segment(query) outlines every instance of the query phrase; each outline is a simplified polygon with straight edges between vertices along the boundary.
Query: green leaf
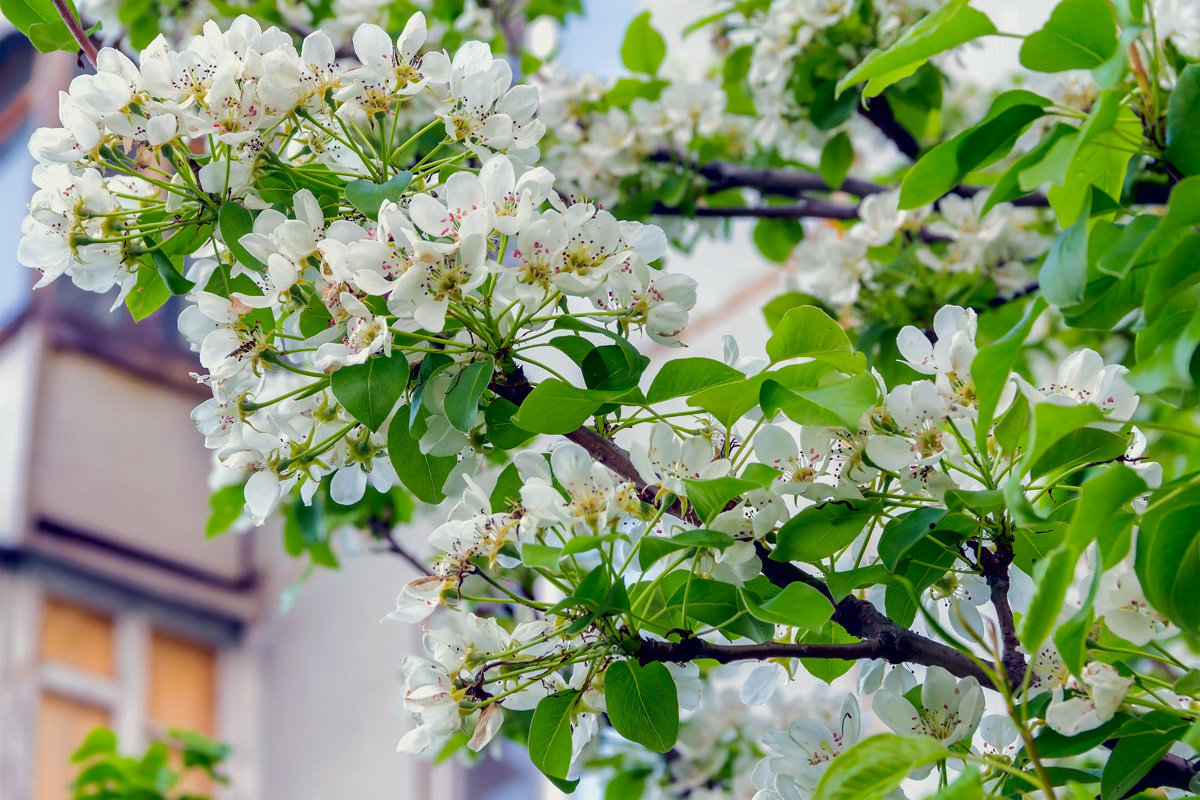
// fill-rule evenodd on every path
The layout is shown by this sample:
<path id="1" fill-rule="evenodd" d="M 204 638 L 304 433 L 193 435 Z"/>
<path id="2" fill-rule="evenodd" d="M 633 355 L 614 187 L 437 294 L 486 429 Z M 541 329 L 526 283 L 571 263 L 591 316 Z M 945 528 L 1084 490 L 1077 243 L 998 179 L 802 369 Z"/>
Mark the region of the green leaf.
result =
<path id="1" fill-rule="evenodd" d="M 671 749 L 677 740 L 679 727 L 679 706 L 676 687 L 668 669 L 660 662 L 652 662 L 642 667 L 635 661 L 623 660 L 612 663 L 605 672 L 604 685 L 607 713 L 614 728 L 628 740 L 641 744 L 655 752 L 664 753 Z"/>
<path id="2" fill-rule="evenodd" d="M 743 373 L 721 362 L 706 358 L 683 358 L 666 362 L 652 381 L 646 395 L 648 402 L 652 404 L 677 397 L 694 394 L 708 387 L 743 379 Z"/>
<path id="3" fill-rule="evenodd" d="M 1113 126 L 1096 135 L 1095 139 L 1079 146 L 1068 167 L 1062 184 L 1051 187 L 1048 197 L 1060 225 L 1066 229 L 1090 209 L 1088 191 L 1094 186 L 1093 200 L 1107 198 L 1105 205 L 1114 206 L 1113 200 L 1121 196 L 1131 155 L 1128 144 L 1129 140 L 1140 140 L 1142 136 L 1141 122 L 1128 106 L 1120 105 Z"/>
<path id="4" fill-rule="evenodd" d="M 879 503 L 843 501 L 839 500 L 805 508 L 785 523 L 778 532 L 777 545 L 771 555 L 772 560 L 815 562 L 839 551 L 851 543 L 862 531 L 867 524 L 881 512 Z"/>
<path id="5" fill-rule="evenodd" d="M 854 374 L 862 371 L 865 367 L 865 355 L 855 352 L 845 331 L 825 312 L 814 306 L 800 306 L 787 311 L 766 344 L 766 351 L 773 363 L 800 357 L 811 358 L 828 364 L 845 373 Z"/>
<path id="6" fill-rule="evenodd" d="M 409 364 L 401 351 L 391 356 L 377 355 L 369 357 L 363 364 L 343 366 L 330 375 L 330 387 L 335 397 L 354 418 L 374 431 L 378 430 L 384 423 L 407 386 L 409 377 Z"/>
<path id="7" fill-rule="evenodd" d="M 49 0 L 0 0 L 0 13 L 29 39 L 40 52 L 47 53 L 59 50 L 74 52 L 78 51 L 78 45 L 66 25 Z M 71 12 L 76 14 L 74 3 L 68 2 Z"/>
<path id="8" fill-rule="evenodd" d="M 671 544 L 681 547 L 699 547 L 723 550 L 733 545 L 735 541 L 733 537 L 721 531 L 702 529 L 695 529 L 685 531 L 674 536 L 668 540 Z"/>
<path id="9" fill-rule="evenodd" d="M 345 187 L 344 193 L 347 201 L 362 214 L 372 220 L 377 220 L 380 207 L 385 201 L 398 202 L 413 179 L 413 173 L 404 171 L 382 183 L 361 179 L 349 182 Z"/>
<path id="10" fill-rule="evenodd" d="M 519 412 L 512 418 L 512 422 L 528 432 L 549 434 L 567 434 L 582 426 L 605 403 L 621 394 L 620 392 L 581 389 L 555 379 L 547 379 L 538 384 L 522 403 Z"/>
<path id="11" fill-rule="evenodd" d="M 868 80 L 862 96 L 869 98 L 879 94 L 888 86 L 912 74 L 931 57 L 979 37 L 996 32 L 996 28 L 984 13 L 969 7 L 969 0 L 951 0 L 932 13 L 925 16 L 887 49 L 874 52 L 837 82 L 836 90 L 839 95 L 848 87 Z"/>
<path id="12" fill-rule="evenodd" d="M 137 278 L 134 286 L 126 296 L 125 304 L 135 322 L 140 322 L 148 317 L 165 304 L 171 298 L 171 293 L 162 280 L 157 270 L 143 261 L 138 267 Z"/>
<path id="13" fill-rule="evenodd" d="M 830 684 L 839 677 L 849 671 L 854 664 L 853 660 L 829 658 L 800 658 L 800 663 L 803 669 L 814 677 L 826 683 Z M 814 644 L 847 644 L 859 640 L 849 635 L 840 625 L 829 619 L 819 632 L 803 631 L 797 638 L 797 643 Z"/>
<path id="14" fill-rule="evenodd" d="M 855 155 L 853 145 L 849 137 L 845 131 L 841 131 L 826 142 L 822 149 L 819 162 L 819 171 L 823 179 L 830 188 L 835 190 L 840 188 L 853 162 Z"/>
<path id="15" fill-rule="evenodd" d="M 228 201 L 221 204 L 218 213 L 218 228 L 225 245 L 238 263 L 250 269 L 260 272 L 266 271 L 266 265 L 242 246 L 240 242 L 241 238 L 253 231 L 254 218 L 249 210 L 237 202 Z"/>
<path id="16" fill-rule="evenodd" d="M 392 418 L 388 431 L 388 455 L 401 482 L 417 498 L 427 503 L 436 504 L 445 499 L 443 489 L 446 479 L 458 462 L 455 456 L 431 456 L 421 452 L 417 441 L 410 432 L 408 407 L 402 406 Z"/>
<path id="17" fill-rule="evenodd" d="M 1195 602 L 1195 587 L 1200 584 L 1200 531 L 1195 522 L 1200 515 L 1200 505 L 1196 504 L 1194 493 L 1175 494 L 1172 486 L 1168 485 L 1154 494 L 1150 502 L 1151 512 L 1144 516 L 1139 528 L 1135 558 L 1135 571 L 1151 605 L 1180 627 L 1195 635 L 1200 635 L 1200 605 Z"/>
<path id="18" fill-rule="evenodd" d="M 914 510 L 892 520 L 885 526 L 878 545 L 880 559 L 888 570 L 894 572 L 902 557 L 916 544 L 931 534 L 948 512 L 944 509 L 928 507 Z"/>
<path id="19" fill-rule="evenodd" d="M 930 800 L 983 800 L 984 792 L 981 774 L 976 768 L 970 768 L 952 783 L 938 791 Z"/>
<path id="20" fill-rule="evenodd" d="M 786 262 L 797 244 L 803 239 L 804 231 L 798 220 L 765 218 L 759 220 L 754 227 L 752 237 L 755 244 L 766 259 L 777 263 Z"/>
<path id="21" fill-rule="evenodd" d="M 1027 37 L 1020 50 L 1020 63 L 1027 68 L 1041 72 L 1059 72 L 1074 69 L 1089 69 L 1100 66 L 1115 53 L 1118 41 L 1115 20 L 1111 4 L 1105 0 L 1061 0 L 1055 8 L 1045 26 Z"/>
<path id="22" fill-rule="evenodd" d="M 92 730 L 88 733 L 83 741 L 70 757 L 71 763 L 76 764 L 98 755 L 116 753 L 117 739 L 115 734 L 107 728 L 100 727 Z"/>
<path id="23" fill-rule="evenodd" d="M 1044 261 L 1039 274 L 1039 283 L 1042 294 L 1049 302 L 1060 307 L 1072 306 L 1083 301 L 1088 268 L 1088 253 L 1089 219 L 1081 216 L 1075 223 L 1058 234 Z"/>
<path id="24" fill-rule="evenodd" d="M 757 602 L 753 596 L 743 590 L 741 594 L 742 600 L 752 616 L 767 623 L 785 625 L 815 632 L 819 632 L 828 621 L 832 612 L 830 601 L 817 589 L 800 582 L 794 582 L 785 586 L 780 593 L 761 603 Z"/>
<path id="25" fill-rule="evenodd" d="M 562 691 L 547 696 L 540 701 L 534 711 L 529 731 L 528 750 L 531 760 L 538 769 L 549 777 L 565 780 L 570 767 L 572 748 L 572 719 L 575 707 L 581 696 L 579 691 Z"/>
<path id="26" fill-rule="evenodd" d="M 693 504 L 703 520 L 709 522 L 724 509 L 730 500 L 752 490 L 760 488 L 755 482 L 728 476 L 709 480 L 683 479 L 689 501 Z"/>
<path id="27" fill-rule="evenodd" d="M 1035 590 L 1028 610 L 1020 621 L 1018 632 L 1020 640 L 1027 652 L 1036 653 L 1056 625 L 1058 615 L 1064 604 L 1067 589 L 1072 582 L 1079 555 L 1069 550 L 1060 548 L 1035 564 L 1033 575 Z"/>
<path id="28" fill-rule="evenodd" d="M 194 288 L 195 284 L 181 274 L 182 257 L 170 258 L 160 249 L 153 249 L 149 254 L 155 269 L 172 295 L 185 295 Z M 158 243 L 151 237 L 144 237 L 148 247 L 157 247 Z"/>
<path id="29" fill-rule="evenodd" d="M 1117 800 L 1126 796 L 1137 782 L 1147 775 L 1154 766 L 1158 764 L 1188 727 L 1188 723 L 1181 720 L 1171 727 L 1160 729 L 1142 719 L 1133 718 L 1118 732 L 1116 745 L 1108 757 L 1101 780 L 1101 800 Z"/>
<path id="30" fill-rule="evenodd" d="M 445 414 L 447 419 L 455 429 L 465 433 L 470 431 L 474 426 L 479 403 L 492 378 L 496 366 L 491 356 L 486 356 L 482 359 L 468 364 L 452 379 L 444 401 Z"/>
<path id="31" fill-rule="evenodd" d="M 982 209 L 984 215 L 996 204 L 1013 200 L 1031 191 L 1046 180 L 1041 179 L 1044 169 L 1059 175 L 1064 174 L 1073 149 L 1061 144 L 1063 140 L 1077 135 L 1077 129 L 1065 123 L 1056 123 L 1042 138 L 1035 147 L 1013 162 L 997 182 Z"/>
<path id="32" fill-rule="evenodd" d="M 1039 297 L 1027 310 L 1023 318 L 999 340 L 979 349 L 971 365 L 971 376 L 977 394 L 978 418 L 976 425 L 977 445 L 984 450 L 996 407 L 1025 341 L 1033 325 L 1046 307 L 1045 299 Z M 1017 397 L 1014 402 L 1021 403 L 1021 398 Z"/>
<path id="33" fill-rule="evenodd" d="M 1180 74 L 1169 100 L 1166 127 L 1166 148 L 1164 154 L 1173 166 L 1186 176 L 1200 174 L 1200 65 L 1190 63 Z"/>
<path id="34" fill-rule="evenodd" d="M 485 411 L 485 421 L 488 441 L 502 450 L 513 450 L 528 442 L 535 434 L 525 430 L 514 424 L 512 419 L 518 410 L 517 406 L 504 398 L 494 397 L 489 403 Z"/>
<path id="35" fill-rule="evenodd" d="M 1191 696 L 1195 696 L 1200 695 L 1200 669 L 1193 668 L 1188 671 L 1175 682 L 1173 690 L 1176 694 Z"/>
<path id="36" fill-rule="evenodd" d="M 666 55 L 666 43 L 662 36 L 650 23 L 651 13 L 647 11 L 640 14 L 631 21 L 620 48 L 621 59 L 626 68 L 632 72 L 652 75 L 656 75 Z"/>
<path id="37" fill-rule="evenodd" d="M 1062 439 L 1089 424 L 1103 419 L 1103 414 L 1098 407 L 1090 404 L 1075 406 L 1060 406 L 1041 403 L 1035 406 L 1033 419 L 1032 442 L 1025 461 L 1027 465 L 1037 464 L 1050 449 Z"/>
<path id="38" fill-rule="evenodd" d="M 1112 537 L 1106 534 L 1115 527 L 1132 524 L 1133 516 L 1122 510 L 1125 505 L 1147 489 L 1145 482 L 1134 470 L 1119 464 L 1089 478 L 1082 484 L 1076 509 L 1066 535 L 1066 545 L 1078 552 L 1082 552 L 1093 541 L 1100 540 L 1102 552 L 1106 542 L 1111 542 Z M 1125 553 L 1119 553 L 1116 560 L 1124 557 Z"/>
<path id="39" fill-rule="evenodd" d="M 1021 133 L 1035 120 L 1043 116 L 1049 101 L 1033 93 L 1021 90 L 1012 90 L 998 96 L 983 119 L 978 124 L 930 150 L 915 163 L 902 182 L 899 206 L 904 209 L 917 208 L 933 202 L 952 190 L 972 171 L 1004 156 L 1011 150 Z"/>
<path id="40" fill-rule="evenodd" d="M 240 516 L 245 505 L 243 484 L 234 484 L 217 489 L 209 496 L 210 515 L 206 523 L 205 530 L 206 537 L 212 537 L 223 533 L 229 529 Z"/>
<path id="41" fill-rule="evenodd" d="M 995 440 L 1003 452 L 1009 454 L 1014 454 L 1023 443 L 1028 432 L 1028 424 L 1030 412 L 1030 404 L 1024 396 L 1018 393 L 1013 402 L 1012 406 L 995 426 L 994 431 Z"/>
<path id="42" fill-rule="evenodd" d="M 824 427 L 848 427 L 853 430 L 857 429 L 865 412 L 874 406 L 878 399 L 878 384 L 870 373 L 864 372 L 850 378 L 817 388 L 792 390 L 773 380 L 764 380 L 760 392 L 760 404 L 765 415 L 772 416 L 781 411 L 791 420 L 800 424 Z"/>
<path id="43" fill-rule="evenodd" d="M 868 738 L 853 746 L 831 761 L 815 790 L 812 800 L 880 800 L 890 794 L 910 772 L 919 767 L 943 760 L 952 754 L 939 741 L 926 736 L 904 736 L 893 734 L 880 734 Z"/>

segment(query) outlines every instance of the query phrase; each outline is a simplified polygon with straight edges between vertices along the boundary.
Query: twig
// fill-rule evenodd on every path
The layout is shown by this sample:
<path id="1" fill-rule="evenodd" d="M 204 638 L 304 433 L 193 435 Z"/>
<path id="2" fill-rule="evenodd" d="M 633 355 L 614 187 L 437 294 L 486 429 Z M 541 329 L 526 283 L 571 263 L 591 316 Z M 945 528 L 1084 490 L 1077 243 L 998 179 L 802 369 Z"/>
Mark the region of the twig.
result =
<path id="1" fill-rule="evenodd" d="M 1010 586 L 1009 569 L 1014 557 L 1011 543 L 1001 540 L 996 543 L 994 549 L 980 548 L 979 560 L 985 580 L 989 586 L 991 602 L 996 612 L 1001 634 L 1002 660 L 1011 685 L 1022 686 L 1027 666 L 1017 638 L 1013 613 L 1008 597 Z"/>
<path id="2" fill-rule="evenodd" d="M 95 45 L 85 31 L 65 0 L 52 0 L 54 6 L 83 53 L 93 67 L 97 66 L 98 51 Z"/>

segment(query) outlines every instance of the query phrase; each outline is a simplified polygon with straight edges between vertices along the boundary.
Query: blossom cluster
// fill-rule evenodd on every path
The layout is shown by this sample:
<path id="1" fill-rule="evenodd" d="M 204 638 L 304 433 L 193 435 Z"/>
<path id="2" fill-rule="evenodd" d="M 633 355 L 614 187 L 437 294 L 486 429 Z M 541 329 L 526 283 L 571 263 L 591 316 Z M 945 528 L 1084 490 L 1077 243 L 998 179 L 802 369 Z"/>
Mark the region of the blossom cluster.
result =
<path id="1" fill-rule="evenodd" d="M 466 610 L 464 582 L 483 572 L 493 584 L 523 565 L 534 564 L 568 598 L 557 605 L 526 603 L 538 620 L 555 631 L 553 654 L 521 660 L 525 680 L 507 684 L 509 643 L 476 657 L 477 671 L 445 673 L 447 709 L 457 696 L 461 715 L 433 732 L 421 707 L 413 706 L 422 745 L 437 748 L 479 708 L 510 707 L 507 698 L 570 689 L 581 693 L 574 759 L 592 730 L 589 714 L 604 709 L 604 684 L 594 667 L 598 660 L 626 657 L 627 633 L 597 615 L 580 617 L 570 601 L 592 577 L 591 565 L 623 565 L 614 578 L 632 598 L 643 598 L 642 587 L 666 584 L 686 603 L 688 575 L 750 591 L 761 570 L 756 551 L 796 515 L 826 504 L 878 500 L 929 509 L 942 508 L 949 491 L 986 495 L 998 474 L 1022 475 L 1022 448 L 1006 450 L 990 435 L 985 452 L 975 447 L 979 402 L 971 372 L 978 352 L 976 311 L 948 305 L 934 317 L 933 338 L 911 325 L 900 332 L 896 345 L 909 367 L 927 378 L 888 389 L 875 377 L 878 394 L 856 429 L 792 424 L 789 420 L 756 419 L 749 434 L 717 427 L 710 418 L 699 431 L 660 421 L 651 426 L 648 439 L 629 448 L 640 483 L 616 477 L 576 443 L 555 447 L 549 461 L 532 454 L 517 455 L 520 488 L 513 505 L 498 510 L 474 481 L 448 520 L 431 535 L 430 545 L 440 556 L 432 576 L 418 578 L 402 591 L 392 618 L 419 623 L 443 606 Z M 878 721 L 898 733 L 928 736 L 950 745 L 967 742 L 982 729 L 985 744 L 998 754 L 1013 745 L 1016 731 L 996 716 L 981 728 L 985 707 L 982 687 L 974 677 L 959 679 L 937 666 L 917 673 L 877 662 L 862 673 L 861 695 L 874 695 L 871 708 Z M 762 799 L 808 797 L 831 759 L 857 741 L 863 721 L 852 697 L 835 720 L 821 723 L 801 718 L 764 737 L 754 781 Z M 1052 380 L 1036 385 L 1015 371 L 1008 376 L 995 419 L 1020 404 L 1095 407 L 1099 430 L 1123 430 L 1139 403 L 1120 366 L 1106 364 L 1096 352 L 1082 348 L 1063 360 Z M 1031 659 L 1030 692 L 1052 694 L 1045 723 L 1066 736 L 1094 728 L 1113 718 L 1135 684 L 1104 661 L 1089 661 L 1076 681 L 1053 645 L 1047 645 Z M 986 633 L 998 624 L 985 605 L 991 595 L 977 564 L 964 555 L 922 593 L 929 618 L 951 626 L 986 659 Z M 1127 560 L 1108 572 L 1094 603 L 1095 615 L 1114 634 L 1139 646 L 1170 631 L 1169 623 L 1148 603 Z M 688 498 L 699 486 L 765 469 L 771 479 L 759 488 L 744 491 L 704 524 L 647 501 L 656 487 L 669 498 Z M 741 702 L 754 706 L 771 700 L 787 672 L 776 663 L 758 666 L 742 681 Z M 827 563 L 846 569 L 877 560 L 881 520 L 836 552 Z M 1126 461 L 1150 490 L 1161 482 L 1161 467 L 1140 459 L 1144 436 L 1129 430 Z M 1008 573 L 1012 609 L 1025 614 L 1033 591 L 1030 577 L 1013 564 Z M 655 540 L 662 546 L 689 531 L 710 537 L 697 550 L 667 548 L 679 558 L 645 557 Z M 718 626 L 718 641 L 739 640 L 748 630 Z M 1021 481 L 1031 501 L 1043 493 L 1036 480 Z M 792 641 L 788 626 L 766 634 L 775 641 Z M 572 554 L 570 561 L 546 562 L 545 553 Z M 869 591 L 865 597 L 884 611 L 884 598 Z M 685 677 L 675 673 L 682 697 Z M 978 525 L 994 524 L 981 512 Z M 529 623 L 511 628 L 515 638 Z"/>
<path id="2" fill-rule="evenodd" d="M 469 42 L 455 53 L 422 52 L 427 27 L 418 13 L 394 42 L 381 28 L 363 24 L 353 35 L 355 59 L 340 60 L 328 35 L 316 31 L 296 51 L 288 35 L 242 16 L 225 32 L 212 24 L 177 52 L 160 36 L 135 63 L 114 49 L 101 50 L 96 74 L 77 77 L 60 100 L 62 128 L 37 130 L 31 142 L 37 186 L 18 253 L 21 262 L 42 272 L 40 286 L 64 275 L 89 292 L 117 289 L 118 304 L 157 271 L 190 287 L 179 329 L 197 352 L 213 397 L 192 415 L 222 465 L 246 475 L 247 515 L 259 522 L 297 485 L 306 503 L 327 474 L 337 503 L 355 502 L 369 481 L 382 490 L 397 480 L 386 456 L 387 421 L 357 418 L 333 387 L 335 372 L 375 359 L 402 360 L 401 376 L 433 352 L 446 362 L 414 404 L 423 410 L 414 432 L 425 455 L 458 457 L 465 475 L 478 460 L 469 431 L 484 428 L 482 415 L 454 428 L 440 415 L 442 399 L 464 367 L 497 350 L 513 351 L 549 331 L 570 297 L 579 313 L 673 346 L 695 300 L 694 282 L 650 266 L 665 253 L 665 238 L 657 227 L 621 221 L 591 203 L 561 201 L 550 172 L 534 165 L 543 131 L 535 87 L 513 84 L 511 68 L 480 42 Z M 182 255 L 195 253 L 183 276 Z"/>

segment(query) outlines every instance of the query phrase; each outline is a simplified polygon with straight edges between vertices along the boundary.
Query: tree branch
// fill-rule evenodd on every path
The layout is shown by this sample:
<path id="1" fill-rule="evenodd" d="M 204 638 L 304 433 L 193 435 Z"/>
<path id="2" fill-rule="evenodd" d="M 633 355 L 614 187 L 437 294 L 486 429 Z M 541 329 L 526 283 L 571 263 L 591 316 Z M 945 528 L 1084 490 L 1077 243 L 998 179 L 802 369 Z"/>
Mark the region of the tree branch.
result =
<path id="1" fill-rule="evenodd" d="M 1025 658 L 1020 651 L 1013 614 L 1008 597 L 1010 588 L 1009 569 L 1014 557 L 1011 544 L 1002 540 L 997 542 L 993 550 L 981 547 L 979 551 L 979 559 L 984 577 L 989 587 L 991 602 L 996 612 L 1001 634 L 1002 659 L 1010 685 L 1022 685 L 1027 666 Z"/>
<path id="2" fill-rule="evenodd" d="M 65 0 L 52 0 L 53 5 L 80 48 L 83 54 L 95 69 L 97 61 L 98 50 L 70 8 Z"/>
<path id="3" fill-rule="evenodd" d="M 685 663 L 701 658 L 714 660 L 724 664 L 742 660 L 765 660 L 773 658 L 831 658 L 847 660 L 859 660 L 885 657 L 884 646 L 880 640 L 866 640 L 858 642 L 840 644 L 824 643 L 788 643 L 768 642 L 763 644 L 741 645 L 723 645 L 692 636 L 676 642 L 641 639 L 637 656 L 642 665 L 656 661 L 662 662 Z"/>
<path id="4" fill-rule="evenodd" d="M 877 656 L 860 655 L 861 658 L 882 657 L 893 663 L 909 663 L 942 667 L 959 677 L 974 676 L 986 687 L 993 686 L 986 672 L 968 655 L 915 633 L 899 625 L 880 612 L 869 602 L 850 595 L 835 603 L 833 594 L 825 583 L 791 563 L 772 560 L 768 549 L 760 543 L 755 543 L 763 574 L 773 583 L 781 588 L 795 582 L 802 582 L 822 592 L 834 605 L 832 619 L 851 635 L 874 642 L 870 648 L 863 648 L 863 652 L 879 652 Z M 586 450 L 596 460 L 621 477 L 633 483 L 642 499 L 653 503 L 657 491 L 646 485 L 624 450 L 611 440 L 588 428 L 579 428 L 565 436 Z M 492 390 L 519 407 L 532 390 L 521 369 L 517 367 L 502 380 L 492 382 Z M 691 511 L 683 515 L 677 505 L 668 511 L 697 525 L 703 524 Z"/>
<path id="5" fill-rule="evenodd" d="M 916 160 L 921 152 L 921 147 L 911 133 L 899 123 L 886 99 L 882 96 L 877 96 L 857 106 L 858 112 L 893 142 L 897 149 L 911 160 Z"/>

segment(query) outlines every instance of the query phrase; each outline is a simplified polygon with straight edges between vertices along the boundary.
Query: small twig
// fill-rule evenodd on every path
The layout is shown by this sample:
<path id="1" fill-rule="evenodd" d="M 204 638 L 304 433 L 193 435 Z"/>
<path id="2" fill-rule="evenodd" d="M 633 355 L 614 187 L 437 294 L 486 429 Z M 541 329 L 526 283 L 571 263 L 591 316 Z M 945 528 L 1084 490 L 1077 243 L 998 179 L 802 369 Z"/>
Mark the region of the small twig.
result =
<path id="1" fill-rule="evenodd" d="M 93 67 L 97 66 L 98 51 L 95 45 L 85 31 L 77 18 L 68 5 L 66 0 L 52 0 L 53 4 L 77 43 L 81 51 Z"/>

